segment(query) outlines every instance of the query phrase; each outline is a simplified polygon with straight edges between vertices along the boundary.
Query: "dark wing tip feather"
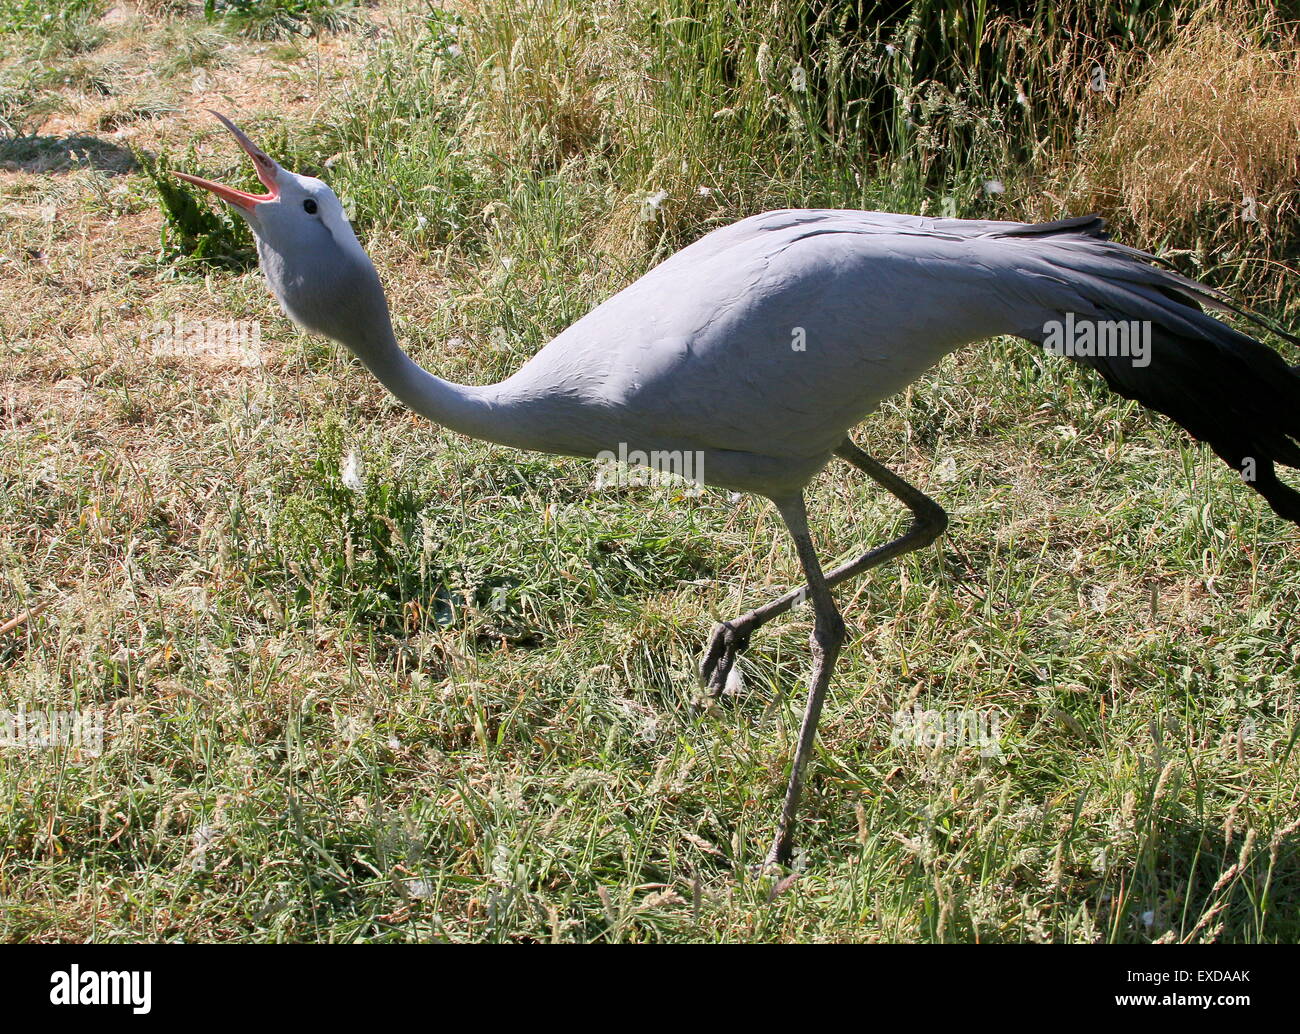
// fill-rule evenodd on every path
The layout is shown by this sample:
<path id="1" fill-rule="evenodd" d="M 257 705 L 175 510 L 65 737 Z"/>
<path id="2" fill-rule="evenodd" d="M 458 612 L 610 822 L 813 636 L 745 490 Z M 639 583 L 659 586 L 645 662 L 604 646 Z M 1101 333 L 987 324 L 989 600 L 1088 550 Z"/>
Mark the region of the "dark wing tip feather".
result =
<path id="1" fill-rule="evenodd" d="M 1096 213 L 1090 215 L 1032 224 L 1023 224 L 1010 229 L 995 231 L 994 236 L 1005 237 L 1037 237 L 1064 234 L 1074 234 L 1096 239 L 1107 240 L 1108 236 L 1105 219 Z"/>
<path id="2" fill-rule="evenodd" d="M 1088 357 L 1077 360 L 1099 371 L 1113 390 L 1171 418 L 1196 439 L 1204 442 L 1282 517 L 1300 525 L 1300 494 L 1277 478 L 1275 464 L 1300 469 L 1300 372 L 1265 345 L 1198 312 L 1196 320 L 1214 324 L 1216 329 L 1195 336 L 1154 327 L 1150 365 L 1142 368 L 1123 358 Z"/>
<path id="3" fill-rule="evenodd" d="M 1149 362 L 1140 366 L 1128 356 L 1076 356 L 1074 361 L 1097 370 L 1113 390 L 1171 418 L 1196 439 L 1206 443 L 1283 517 L 1300 525 L 1300 494 L 1277 478 L 1275 464 L 1300 469 L 1300 365 L 1291 365 L 1274 349 L 1202 311 L 1197 302 L 1213 299 L 1218 292 L 1176 273 L 1151 265 L 1148 257 L 1109 242 L 1088 242 L 1073 236 L 1034 244 L 1034 253 L 1068 276 L 1047 277 L 1067 284 L 1100 320 L 1147 321 L 1151 332 Z"/>
<path id="4" fill-rule="evenodd" d="M 1263 466 L 1257 471 L 1255 479 L 1251 484 L 1260 495 L 1264 497 L 1276 514 L 1300 526 L 1300 493 L 1283 483 L 1276 475 L 1271 463 Z"/>

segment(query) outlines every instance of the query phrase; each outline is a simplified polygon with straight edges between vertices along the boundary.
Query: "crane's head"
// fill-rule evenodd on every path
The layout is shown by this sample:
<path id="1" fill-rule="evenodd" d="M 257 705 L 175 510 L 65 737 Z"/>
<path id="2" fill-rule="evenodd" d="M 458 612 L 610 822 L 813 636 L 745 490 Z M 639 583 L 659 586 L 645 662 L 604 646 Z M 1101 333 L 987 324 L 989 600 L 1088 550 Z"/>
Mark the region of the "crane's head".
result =
<path id="1" fill-rule="evenodd" d="M 261 267 L 273 292 L 288 316 L 305 329 L 331 337 L 360 352 L 369 333 L 389 329 L 387 307 L 377 273 L 354 234 L 338 196 L 321 180 L 285 170 L 259 148 L 230 119 L 213 111 L 250 157 L 266 193 L 255 194 L 184 173 L 173 173 L 178 177 L 208 190 L 230 204 L 248 223 L 256 240 Z"/>

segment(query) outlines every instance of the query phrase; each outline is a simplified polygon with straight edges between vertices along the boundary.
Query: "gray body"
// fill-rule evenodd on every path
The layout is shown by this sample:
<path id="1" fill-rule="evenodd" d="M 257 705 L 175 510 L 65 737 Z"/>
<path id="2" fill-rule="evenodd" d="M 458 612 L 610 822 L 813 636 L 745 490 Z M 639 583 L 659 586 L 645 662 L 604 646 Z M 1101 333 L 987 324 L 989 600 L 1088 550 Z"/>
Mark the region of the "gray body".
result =
<path id="1" fill-rule="evenodd" d="M 854 211 L 781 211 L 759 215 L 715 231 L 672 257 L 565 330 L 508 379 L 483 393 L 503 415 L 496 441 L 545 451 L 590 456 L 626 443 L 629 449 L 699 451 L 705 483 L 775 497 L 799 490 L 827 463 L 849 429 L 960 345 L 1041 321 L 1048 309 L 1016 267 L 1028 258 L 1023 243 L 988 237 L 989 225 Z M 1004 284 L 1019 275 L 1024 289 L 1010 294 Z"/>

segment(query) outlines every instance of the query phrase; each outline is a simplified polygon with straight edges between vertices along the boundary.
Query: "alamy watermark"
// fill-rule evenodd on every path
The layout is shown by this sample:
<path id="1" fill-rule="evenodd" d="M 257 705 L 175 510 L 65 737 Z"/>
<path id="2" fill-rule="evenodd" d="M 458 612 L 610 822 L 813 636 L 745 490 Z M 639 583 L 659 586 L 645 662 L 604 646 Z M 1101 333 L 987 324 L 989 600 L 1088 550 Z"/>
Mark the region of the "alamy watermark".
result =
<path id="1" fill-rule="evenodd" d="M 619 442 L 617 451 L 603 450 L 595 456 L 598 468 L 594 486 L 597 490 L 616 487 L 682 487 L 686 496 L 699 496 L 703 490 L 704 455 L 698 450 L 630 450 L 626 442 Z"/>
<path id="2" fill-rule="evenodd" d="M 0 709 L 0 749 L 21 750 L 46 750 L 58 747 L 72 748 L 93 757 L 101 755 L 104 747 L 105 725 L 103 713 L 97 710 L 31 711 L 21 704 L 17 710 Z"/>
<path id="3" fill-rule="evenodd" d="M 133 1014 L 144 1015 L 151 1013 L 152 971 L 111 971 L 83 970 L 75 963 L 66 970 L 55 970 L 50 977 L 49 1001 L 53 1005 L 84 1006 L 88 1005 L 129 1006 Z"/>
<path id="4" fill-rule="evenodd" d="M 186 319 L 178 313 L 172 320 L 158 320 L 150 325 L 142 336 L 150 343 L 157 354 L 180 354 L 241 355 L 248 364 L 259 362 L 262 339 L 261 321 L 256 320 Z"/>
<path id="5" fill-rule="evenodd" d="M 1099 320 L 1088 318 L 1077 318 L 1073 312 L 1066 312 L 1064 321 L 1050 320 L 1043 324 L 1043 347 L 1048 353 L 1072 358 L 1087 357 L 1108 357 L 1129 358 L 1134 367 L 1141 368 L 1150 365 L 1152 350 L 1152 334 L 1150 321 L 1128 320 Z"/>
<path id="6" fill-rule="evenodd" d="M 890 739 L 891 746 L 907 746 L 931 750 L 937 748 L 951 749 L 978 748 L 980 757 L 1001 759 L 1003 755 L 1001 744 L 1001 715 L 995 711 L 981 711 L 966 709 L 925 709 L 915 703 L 911 709 L 894 713 Z"/>

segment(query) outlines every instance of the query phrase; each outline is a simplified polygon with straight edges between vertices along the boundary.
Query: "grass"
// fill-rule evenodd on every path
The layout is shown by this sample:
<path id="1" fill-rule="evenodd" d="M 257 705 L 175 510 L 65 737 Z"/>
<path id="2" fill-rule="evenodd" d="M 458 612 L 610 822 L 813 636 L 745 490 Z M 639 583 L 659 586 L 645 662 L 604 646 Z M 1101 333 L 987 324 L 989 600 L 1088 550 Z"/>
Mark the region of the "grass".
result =
<path id="1" fill-rule="evenodd" d="M 205 17 L 210 21 L 223 20 L 242 33 L 253 38 L 272 39 L 344 28 L 355 18 L 355 0 L 204 0 L 203 7 Z"/>
<path id="2" fill-rule="evenodd" d="M 570 320 L 706 229 L 765 206 L 814 203 L 996 215 L 1038 214 L 1066 107 L 1016 157 L 989 149 L 1006 115 L 989 82 L 969 92 L 964 134 L 865 145 L 850 125 L 856 94 L 826 95 L 823 51 L 782 51 L 785 30 L 733 5 L 482 4 L 449 10 L 384 3 L 337 32 L 268 43 L 197 10 L 135 11 L 81 25 L 98 46 L 63 53 L 60 78 L 31 79 L 41 40 L 18 32 L 0 75 L 25 87 L 0 108 L 21 127 L 0 159 L 4 306 L 0 306 L 0 628 L 0 710 L 88 712 L 105 726 L 104 750 L 0 748 L 0 936 L 8 940 L 511 940 L 1295 941 L 1300 935 L 1296 537 L 1209 455 L 1061 362 L 1011 340 L 952 356 L 858 432 L 866 448 L 943 502 L 954 524 L 941 543 L 840 592 L 850 634 L 822 723 L 793 883 L 749 874 L 770 839 L 799 716 L 811 618 L 802 608 L 760 634 L 742 660 L 743 692 L 701 709 L 692 670 L 712 625 L 795 583 L 798 565 L 766 503 L 658 489 L 594 489 L 591 464 L 494 448 L 415 421 L 334 346 L 299 335 L 276 311 L 258 274 L 176 255 L 149 174 L 130 149 L 215 177 L 247 176 L 235 147 L 200 109 L 219 105 L 291 169 L 323 172 L 353 209 L 412 354 L 445 377 L 480 383 L 505 375 Z M 839 558 L 901 529 L 899 510 L 846 469 L 833 468 L 815 484 L 810 503 L 822 556 Z M 914 708 L 997 718 L 1001 756 L 899 737 L 895 715 Z M 260 346 L 158 336 L 176 322 L 256 321 Z M 1155 21 L 1120 28 L 1150 43 L 1153 82 L 1180 64 Z M 1235 267 L 1221 274 L 1284 316 L 1294 295 Z M 1173 212 L 1124 239 L 1189 246 Z M 1133 133 L 1139 113 L 1081 113 L 1087 132 Z M 1293 243 L 1286 220 L 1269 224 L 1277 264 Z M 106 111 L 173 109 L 101 129 Z M 979 192 L 991 169 L 1006 178 L 1007 195 Z M 82 160 L 63 157 L 57 141 L 76 136 Z M 936 128 L 956 110 L 933 99 Z"/>

